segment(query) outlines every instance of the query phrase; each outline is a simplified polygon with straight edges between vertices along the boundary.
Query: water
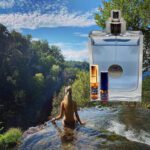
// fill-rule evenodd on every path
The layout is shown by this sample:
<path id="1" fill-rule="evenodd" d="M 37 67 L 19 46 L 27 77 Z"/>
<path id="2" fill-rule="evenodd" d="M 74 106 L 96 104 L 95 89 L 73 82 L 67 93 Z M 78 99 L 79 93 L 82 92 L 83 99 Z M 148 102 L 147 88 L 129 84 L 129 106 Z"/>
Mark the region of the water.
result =
<path id="1" fill-rule="evenodd" d="M 47 125 L 42 127 L 42 129 L 39 127 L 30 128 L 24 135 L 23 140 L 22 138 L 22 143 L 19 148 L 21 150 L 51 150 L 55 149 L 70 150 L 76 150 L 81 149 L 85 150 L 108 149 L 120 150 L 121 149 L 150 149 L 150 111 L 146 110 L 129 108 L 100 108 L 86 108 L 79 111 L 82 120 L 86 121 L 86 125 L 82 126 L 78 125 L 75 130 L 69 129 L 64 129 L 61 124 L 61 120 L 57 122 L 57 126 L 52 125 L 50 122 L 47 122 Z"/>
<path id="2" fill-rule="evenodd" d="M 127 139 L 150 145 L 150 118 L 149 120 L 150 111 L 148 110 L 137 109 L 131 108 L 126 109 L 128 108 L 121 110 L 119 114 L 118 113 L 118 118 L 110 121 L 111 125 L 108 129 L 109 131 L 113 131 L 118 134 L 126 137 Z"/>

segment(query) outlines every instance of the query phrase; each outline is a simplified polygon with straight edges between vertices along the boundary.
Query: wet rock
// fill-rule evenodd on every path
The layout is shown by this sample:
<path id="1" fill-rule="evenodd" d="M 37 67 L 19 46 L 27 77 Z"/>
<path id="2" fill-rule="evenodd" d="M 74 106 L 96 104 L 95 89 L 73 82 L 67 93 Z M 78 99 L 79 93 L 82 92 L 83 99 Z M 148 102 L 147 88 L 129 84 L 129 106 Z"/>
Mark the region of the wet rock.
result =
<path id="1" fill-rule="evenodd" d="M 110 150 L 131 149 L 135 149 L 139 150 L 144 149 L 150 149 L 149 143 L 150 139 L 149 126 L 149 117 L 145 117 L 150 113 L 149 111 L 144 112 L 140 110 L 134 111 L 136 110 L 124 110 L 120 111 L 120 109 L 114 108 L 98 108 L 92 107 L 94 108 L 88 108 L 80 110 L 79 114 L 82 120 L 86 122 L 85 126 L 78 125 L 75 129 L 63 128 L 61 122 L 62 121 L 57 121 L 55 126 L 50 121 L 43 125 L 29 128 L 23 135 L 21 143 L 18 150 L 77 150 L 83 149 L 89 150 L 106 149 Z M 139 134 L 137 129 L 141 129 Z M 142 121 L 146 124 L 141 124 Z"/>
<path id="2" fill-rule="evenodd" d="M 44 125 L 39 125 L 41 126 L 31 127 L 26 131 L 23 133 L 22 138 L 26 138 L 26 137 L 39 131 L 43 129 L 44 129 Z"/>

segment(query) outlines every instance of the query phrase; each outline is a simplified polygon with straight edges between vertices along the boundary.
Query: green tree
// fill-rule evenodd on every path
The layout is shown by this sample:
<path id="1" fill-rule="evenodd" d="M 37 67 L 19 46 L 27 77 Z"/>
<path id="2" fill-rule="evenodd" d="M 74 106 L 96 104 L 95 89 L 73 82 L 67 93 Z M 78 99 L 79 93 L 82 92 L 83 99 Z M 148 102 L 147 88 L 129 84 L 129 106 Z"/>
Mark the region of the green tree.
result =
<path id="1" fill-rule="evenodd" d="M 105 22 L 110 16 L 110 14 L 111 10 L 116 9 L 117 9 L 121 10 L 122 15 L 126 21 L 127 23 L 127 30 L 130 27 L 134 29 L 132 30 L 142 30 L 146 28 L 147 28 L 150 23 L 150 20 L 149 15 L 150 9 L 149 0 L 131 0 L 133 1 L 127 0 L 113 0 L 109 1 L 103 0 L 103 10 L 101 5 L 100 7 L 100 13 L 96 13 L 95 16 L 95 20 L 97 24 L 98 25 L 103 28 L 105 28 Z"/>
<path id="2" fill-rule="evenodd" d="M 36 73 L 34 77 L 33 77 L 37 84 L 37 85 L 41 87 L 42 85 L 43 87 L 44 81 L 44 77 L 42 73 Z"/>
<path id="3" fill-rule="evenodd" d="M 41 122 L 45 121 L 52 108 L 52 99 L 54 95 L 58 93 L 66 80 L 74 80 L 77 70 L 83 70 L 88 68 L 88 64 L 79 62 L 66 62 L 63 56 L 59 47 L 55 46 L 49 46 L 48 41 L 33 41 L 30 35 L 25 36 L 18 32 L 14 31 L 9 32 L 4 25 L 0 24 L 0 122 L 3 122 L 2 126 L 0 123 L 0 130 L 2 133 L 1 127 L 4 127 L 4 130 L 12 126 L 17 127 L 26 128 L 33 125 L 36 125 L 37 122 Z M 64 75 L 68 73 L 69 74 L 67 77 Z"/>
<path id="4" fill-rule="evenodd" d="M 90 87 L 89 82 L 90 84 L 89 77 L 89 72 L 81 71 L 80 70 L 77 74 L 77 78 L 73 84 L 72 87 L 72 92 L 73 100 L 75 100 L 79 106 L 84 106 L 88 103 L 90 99 L 90 95 L 88 94 L 90 94 L 89 90 L 90 92 Z"/>
<path id="5" fill-rule="evenodd" d="M 18 32 L 14 31 L 9 32 L 4 25 L 0 24 L 0 85 L 0 105 L 1 103 L 0 114 L 1 122 L 3 122 L 5 128 L 12 126 L 17 126 L 26 127 L 32 125 L 39 120 L 41 114 L 45 115 L 40 118 L 46 117 L 46 109 L 48 107 L 47 103 L 50 105 L 51 98 L 55 92 L 59 90 L 63 82 L 62 78 L 63 70 L 63 56 L 59 48 L 54 46 L 50 47 L 47 41 L 33 41 L 30 35 L 25 36 Z M 59 79 L 54 81 L 53 78 Z M 44 110 L 44 112 L 41 111 Z"/>
<path id="6" fill-rule="evenodd" d="M 61 52 L 60 48 L 58 46 L 52 45 L 51 47 L 50 45 L 49 52 L 50 54 L 55 57 L 57 61 L 59 64 L 60 66 L 63 62 L 64 64 L 64 57 Z"/>
<path id="7" fill-rule="evenodd" d="M 53 65 L 51 70 L 54 77 L 57 77 L 61 70 L 60 71 L 60 66 L 58 65 L 54 65 L 56 64 Z"/>

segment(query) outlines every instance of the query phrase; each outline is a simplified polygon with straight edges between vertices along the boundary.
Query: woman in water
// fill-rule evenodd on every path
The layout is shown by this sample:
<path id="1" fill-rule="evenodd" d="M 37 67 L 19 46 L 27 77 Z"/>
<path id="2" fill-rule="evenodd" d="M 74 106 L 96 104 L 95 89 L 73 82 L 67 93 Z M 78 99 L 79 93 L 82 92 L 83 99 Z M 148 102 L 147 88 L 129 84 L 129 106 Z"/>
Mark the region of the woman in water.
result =
<path id="1" fill-rule="evenodd" d="M 70 86 L 69 86 L 65 88 L 65 96 L 62 102 L 61 103 L 60 107 L 60 111 L 59 115 L 55 118 L 54 118 L 50 121 L 53 123 L 55 123 L 55 121 L 61 119 L 63 116 L 63 118 L 62 122 L 64 127 L 75 128 L 75 126 L 77 122 L 77 121 L 82 125 L 86 124 L 85 123 L 81 121 L 77 111 L 77 106 L 76 102 L 72 100 L 72 90 Z"/>

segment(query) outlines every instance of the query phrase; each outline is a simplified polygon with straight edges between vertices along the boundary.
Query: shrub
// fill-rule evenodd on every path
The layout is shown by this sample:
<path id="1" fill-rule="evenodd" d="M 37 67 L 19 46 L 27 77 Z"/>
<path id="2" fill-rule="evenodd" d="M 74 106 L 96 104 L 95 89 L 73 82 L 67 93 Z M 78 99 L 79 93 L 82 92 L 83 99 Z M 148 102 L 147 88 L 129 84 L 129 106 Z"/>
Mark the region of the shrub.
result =
<path id="1" fill-rule="evenodd" d="M 142 100 L 145 102 L 150 102 L 150 77 L 146 77 L 143 81 L 143 85 L 142 89 L 143 91 L 142 96 Z"/>
<path id="2" fill-rule="evenodd" d="M 78 77 L 76 79 L 72 86 L 72 92 L 73 100 L 76 101 L 78 106 L 83 107 L 87 105 L 89 103 L 90 99 L 90 86 L 89 81 L 90 83 L 89 78 L 89 72 L 83 71 L 85 72 L 81 71 L 79 72 L 78 72 L 76 76 Z"/>
<path id="3" fill-rule="evenodd" d="M 8 147 L 6 148 L 10 147 L 15 146 L 19 140 L 22 135 L 22 131 L 20 129 L 14 128 L 12 128 L 10 129 L 3 134 L 0 135 L 0 149 L 6 147 L 4 148 Z"/>

